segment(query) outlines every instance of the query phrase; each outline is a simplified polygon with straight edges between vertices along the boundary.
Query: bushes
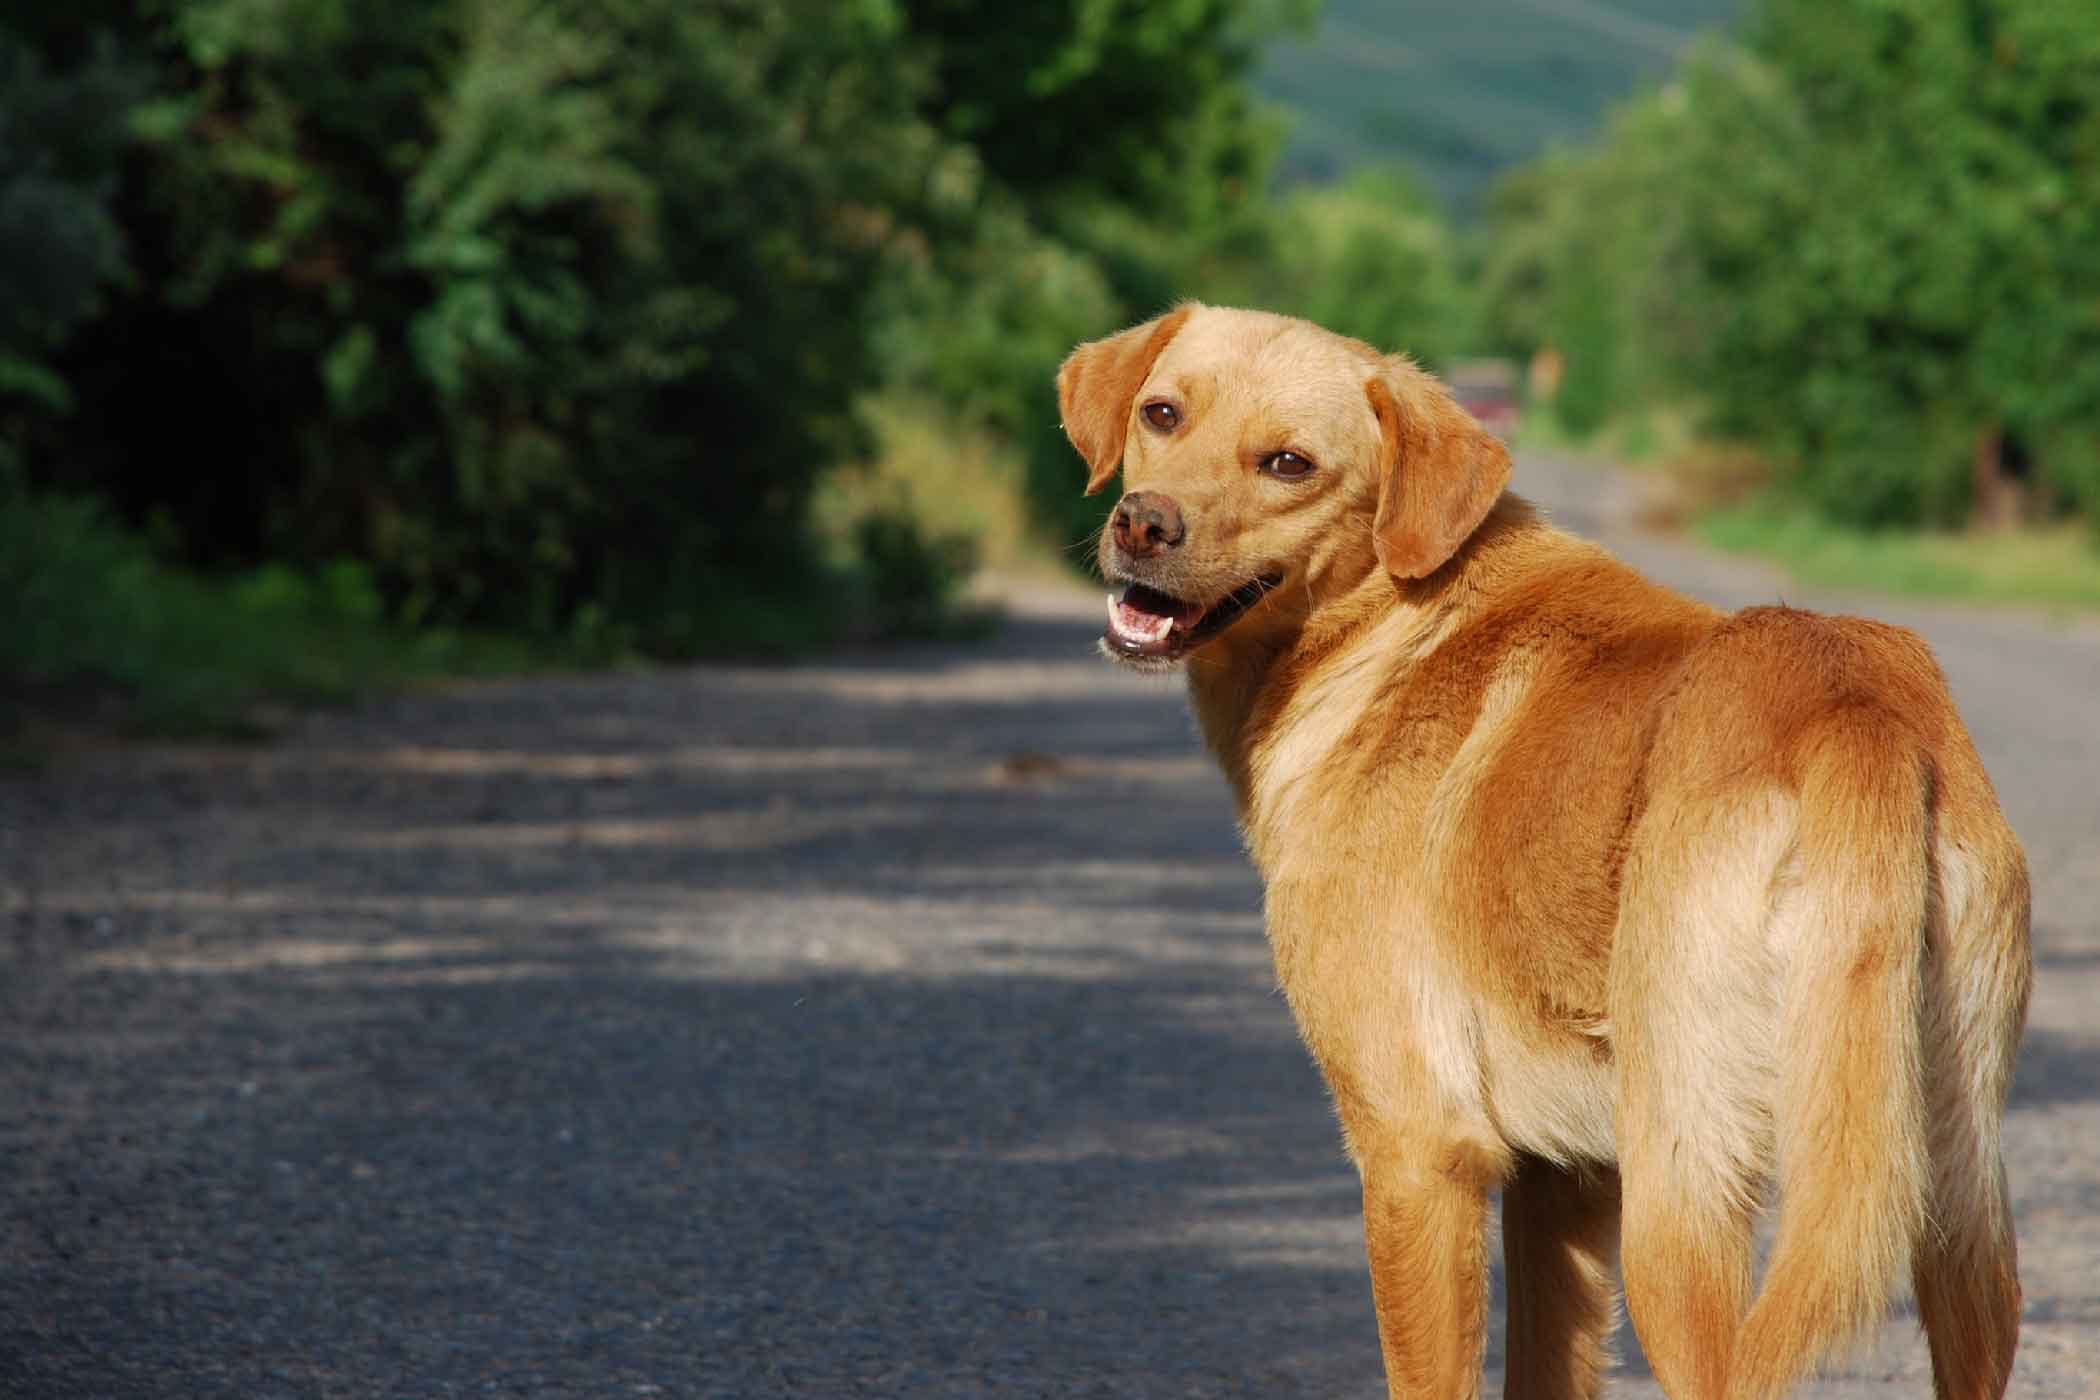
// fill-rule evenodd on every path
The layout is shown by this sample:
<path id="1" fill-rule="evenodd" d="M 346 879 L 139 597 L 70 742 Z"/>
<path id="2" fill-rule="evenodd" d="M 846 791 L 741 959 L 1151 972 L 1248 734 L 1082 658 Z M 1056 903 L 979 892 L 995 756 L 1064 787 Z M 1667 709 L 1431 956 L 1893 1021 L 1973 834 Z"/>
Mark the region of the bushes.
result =
<path id="1" fill-rule="evenodd" d="M 868 350 L 872 294 L 936 146 L 918 119 L 895 16 L 883 6 L 603 3 L 179 0 L 125 36 L 163 75 L 115 208 L 140 277 L 56 359 L 79 412 L 42 417 L 15 436 L 40 484 L 104 493 L 131 519 L 162 518 L 192 562 L 217 566 L 344 555 L 368 561 L 393 612 L 409 621 L 506 626 L 557 636 L 587 607 L 658 652 L 690 651 L 709 598 L 688 593 L 702 573 L 756 576 L 801 553 L 807 496 L 820 470 L 862 442 L 848 405 L 878 374 Z M 171 442 L 195 455 L 182 477 L 165 470 Z"/>

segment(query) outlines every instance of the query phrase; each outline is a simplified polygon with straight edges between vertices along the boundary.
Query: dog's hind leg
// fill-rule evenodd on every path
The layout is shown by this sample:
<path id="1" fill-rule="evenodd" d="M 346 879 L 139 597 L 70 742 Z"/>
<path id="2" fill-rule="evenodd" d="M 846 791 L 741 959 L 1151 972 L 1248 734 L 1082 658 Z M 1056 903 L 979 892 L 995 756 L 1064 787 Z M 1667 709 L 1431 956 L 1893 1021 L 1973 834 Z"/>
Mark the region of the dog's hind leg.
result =
<path id="1" fill-rule="evenodd" d="M 1502 1219 L 1508 1317 L 1504 1395 L 1509 1400 L 1590 1400 L 1599 1394 L 1615 1312 L 1614 1267 L 1617 1253 L 1620 1205 L 1617 1173 L 1606 1168 L 1577 1173 L 1536 1157 L 1524 1159 L 1502 1193 Z"/>
<path id="2" fill-rule="evenodd" d="M 1918 1251 L 1913 1270 L 1919 1310 L 1932 1355 L 1935 1395 L 1941 1400 L 2001 1400 L 2009 1382 L 2018 1335 L 2022 1297 L 2010 1214 L 2001 1168 L 1990 1169 L 1996 1180 L 1978 1180 L 1979 1164 L 1946 1166 L 1936 1162 L 1934 1206 L 1946 1223 Z"/>
<path id="3" fill-rule="evenodd" d="M 1967 848 L 1941 840 L 1934 864 L 1935 907 L 1929 922 L 1924 980 L 1928 1150 L 1932 1166 L 1931 1222 L 1912 1266 L 1920 1317 L 1929 1339 L 1938 1400 L 1998 1400 L 2006 1390 L 2017 1340 L 2021 1299 L 2014 1238 L 1999 1142 L 1999 1127 L 2031 978 L 2027 944 L 2029 897 L 2024 862 L 2006 833 L 1984 831 Z"/>
<path id="4" fill-rule="evenodd" d="M 1680 787 L 1653 797 L 1629 844 L 1612 959 L 1613 1042 L 1619 1077 L 1618 1132 L 1623 1200 L 1621 1260 L 1630 1314 L 1653 1372 L 1673 1400 L 1722 1400 L 1730 1394 L 1731 1359 L 1752 1286 L 1753 1225 L 1771 1155 L 1770 1101 L 1774 979 L 1767 935 L 1775 903 L 1785 898 L 1783 873 L 1792 835 L 1792 803 L 1776 791 L 1749 788 L 1722 795 Z"/>

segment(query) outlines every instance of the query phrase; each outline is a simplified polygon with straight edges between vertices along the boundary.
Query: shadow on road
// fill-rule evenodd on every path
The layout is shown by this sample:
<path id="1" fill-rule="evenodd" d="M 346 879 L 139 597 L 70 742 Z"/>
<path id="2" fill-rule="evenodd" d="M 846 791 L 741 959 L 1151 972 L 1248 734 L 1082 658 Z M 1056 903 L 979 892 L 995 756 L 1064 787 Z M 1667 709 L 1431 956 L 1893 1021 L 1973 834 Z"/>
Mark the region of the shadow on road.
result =
<path id="1" fill-rule="evenodd" d="M 11 1191 L 11 1264 L 0 1369 L 11 1394 L 162 1394 L 172 1373 L 252 1396 L 313 1384 L 392 1394 L 442 1394 L 469 1382 L 597 1395 L 651 1383 L 678 1394 L 1027 1394 L 1075 1383 L 1135 1394 L 1235 1393 L 1254 1380 L 1376 1374 L 1361 1273 L 1323 1266 L 1323 1249 L 1354 1234 L 1355 1194 L 1316 1085 L 1288 1037 L 1188 1012 L 1209 988 L 1134 978 L 812 976 L 744 983 L 602 954 L 589 933 L 511 956 L 407 958 L 368 972 L 230 974 L 208 996 L 228 1010 L 218 1025 L 146 1019 L 42 1060 L 48 1094 L 19 1108 L 15 1126 L 45 1138 L 34 1173 Z"/>
<path id="2" fill-rule="evenodd" d="M 1354 1189 L 1321 1089 L 1270 986 L 1255 887 L 1175 693 L 1107 673 L 1075 623 L 1017 624 L 990 653 L 864 656 L 835 665 L 553 681 L 406 698 L 267 750 L 161 752 L 9 791 L 38 866 L 20 886 L 0 1070 L 13 1175 L 3 1201 L 9 1264 L 0 1280 L 0 1393 L 47 1396 L 354 1394 L 918 1395 L 1364 1393 L 1378 1380 Z"/>
<path id="3" fill-rule="evenodd" d="M 2033 1026 L 2024 1037 L 2010 1097 L 2013 1106 L 2033 1108 L 2060 1103 L 2082 1103 L 2100 1101 L 2100 1042 L 2089 1036 L 2075 1036 Z"/>

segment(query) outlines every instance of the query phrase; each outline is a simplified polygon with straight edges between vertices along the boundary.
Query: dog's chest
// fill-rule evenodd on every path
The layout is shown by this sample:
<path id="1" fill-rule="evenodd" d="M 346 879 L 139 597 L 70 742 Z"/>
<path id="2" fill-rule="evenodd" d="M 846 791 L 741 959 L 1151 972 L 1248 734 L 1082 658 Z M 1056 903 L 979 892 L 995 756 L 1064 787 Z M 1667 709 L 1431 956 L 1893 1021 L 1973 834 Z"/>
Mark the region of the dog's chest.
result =
<path id="1" fill-rule="evenodd" d="M 1423 695 L 1424 687 L 1406 677 L 1407 663 L 1434 641 L 1428 620 L 1396 612 L 1347 649 L 1288 684 L 1263 687 L 1246 722 L 1204 723 L 1229 773 L 1239 768 L 1241 816 L 1258 863 L 1267 868 L 1264 851 L 1287 859 L 1292 842 L 1335 831 L 1365 813 L 1402 825 L 1430 796 L 1430 783 L 1465 737 L 1466 725 L 1447 696 Z"/>

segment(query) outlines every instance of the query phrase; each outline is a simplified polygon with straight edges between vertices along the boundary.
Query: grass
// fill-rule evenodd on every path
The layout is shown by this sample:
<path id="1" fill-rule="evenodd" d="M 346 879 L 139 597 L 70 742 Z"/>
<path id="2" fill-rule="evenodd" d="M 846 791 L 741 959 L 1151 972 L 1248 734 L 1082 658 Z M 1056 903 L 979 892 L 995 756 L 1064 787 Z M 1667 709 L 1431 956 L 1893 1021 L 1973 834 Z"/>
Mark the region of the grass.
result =
<path id="1" fill-rule="evenodd" d="M 1725 550 L 1771 558 L 1804 585 L 1843 590 L 1865 590 L 1977 602 L 2032 605 L 2067 610 L 2100 609 L 2100 549 L 2089 526 L 2069 523 L 1997 533 L 1869 531 L 1838 525 L 1767 496 L 1703 513 L 1694 524 L 1699 537 Z"/>
<path id="2" fill-rule="evenodd" d="M 440 630 L 409 631 L 388 622 L 367 572 L 346 562 L 306 573 L 275 564 L 231 578 L 206 578 L 162 563 L 139 534 L 125 529 L 89 500 L 10 491 L 0 498 L 0 588 L 9 596 L 10 618 L 0 630 L 0 742 L 15 760 L 63 731 L 123 732 L 190 737 L 251 737 L 267 731 L 272 707 L 347 700 L 377 687 L 423 677 L 501 673 L 552 662 L 550 650 L 515 639 Z"/>

